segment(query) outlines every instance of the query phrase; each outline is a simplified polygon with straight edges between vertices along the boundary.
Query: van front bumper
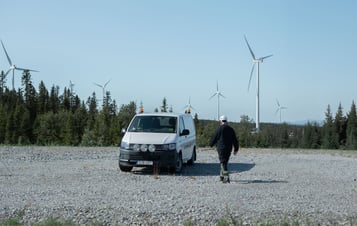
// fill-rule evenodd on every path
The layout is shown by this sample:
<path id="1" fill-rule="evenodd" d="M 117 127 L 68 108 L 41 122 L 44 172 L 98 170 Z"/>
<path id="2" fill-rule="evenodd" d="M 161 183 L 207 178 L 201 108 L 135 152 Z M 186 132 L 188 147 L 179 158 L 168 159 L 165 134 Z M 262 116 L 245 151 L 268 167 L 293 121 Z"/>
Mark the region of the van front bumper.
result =
<path id="1" fill-rule="evenodd" d="M 124 149 L 120 148 L 119 160 L 119 164 L 125 166 L 146 166 L 155 164 L 159 164 L 160 167 L 166 166 L 173 167 L 176 165 L 176 150 L 165 150 L 152 152 L 146 151 L 144 152 Z"/>

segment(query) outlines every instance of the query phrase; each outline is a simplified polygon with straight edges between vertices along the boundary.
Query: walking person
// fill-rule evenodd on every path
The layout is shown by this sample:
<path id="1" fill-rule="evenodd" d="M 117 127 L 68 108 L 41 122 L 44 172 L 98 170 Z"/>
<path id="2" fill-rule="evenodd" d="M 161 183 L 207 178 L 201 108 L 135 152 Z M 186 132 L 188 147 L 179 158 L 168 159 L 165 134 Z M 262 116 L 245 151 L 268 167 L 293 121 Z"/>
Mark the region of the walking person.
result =
<path id="1" fill-rule="evenodd" d="M 228 168 L 228 162 L 233 148 L 234 155 L 238 154 L 239 146 L 238 141 L 234 129 L 230 126 L 228 124 L 227 118 L 224 114 L 220 118 L 220 125 L 215 131 L 211 138 L 209 145 L 212 147 L 216 144 L 219 159 L 220 163 L 220 180 L 224 183 L 230 183 Z"/>

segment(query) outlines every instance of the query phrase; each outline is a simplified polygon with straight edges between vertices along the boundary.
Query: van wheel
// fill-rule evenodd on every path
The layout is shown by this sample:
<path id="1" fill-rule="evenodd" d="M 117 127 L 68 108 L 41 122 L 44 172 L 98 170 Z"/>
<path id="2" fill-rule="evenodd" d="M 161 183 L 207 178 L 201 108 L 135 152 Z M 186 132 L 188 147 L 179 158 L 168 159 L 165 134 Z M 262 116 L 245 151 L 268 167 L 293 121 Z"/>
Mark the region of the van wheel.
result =
<path id="1" fill-rule="evenodd" d="M 124 166 L 119 163 L 119 167 L 121 171 L 126 172 L 130 172 L 133 168 L 133 166 Z"/>
<path id="2" fill-rule="evenodd" d="M 182 169 L 183 165 L 182 156 L 182 154 L 180 153 L 176 155 L 176 159 L 175 170 L 176 173 L 180 173 Z"/>
<path id="3" fill-rule="evenodd" d="M 191 159 L 186 163 L 189 165 L 193 165 L 195 160 L 196 160 L 196 151 L 194 147 L 194 150 L 193 150 Z"/>

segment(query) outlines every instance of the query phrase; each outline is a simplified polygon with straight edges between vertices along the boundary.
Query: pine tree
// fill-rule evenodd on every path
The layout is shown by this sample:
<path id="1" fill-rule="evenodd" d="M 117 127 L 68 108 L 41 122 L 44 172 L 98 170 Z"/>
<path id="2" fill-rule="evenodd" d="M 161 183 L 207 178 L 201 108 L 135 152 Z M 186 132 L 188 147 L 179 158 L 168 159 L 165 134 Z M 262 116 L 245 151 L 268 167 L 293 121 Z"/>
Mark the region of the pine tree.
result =
<path id="1" fill-rule="evenodd" d="M 165 97 L 164 98 L 162 102 L 161 111 L 162 112 L 167 112 L 168 107 L 167 106 L 167 101 Z"/>
<path id="2" fill-rule="evenodd" d="M 98 107 L 96 97 L 96 95 L 94 91 L 92 94 L 92 97 L 89 97 L 87 101 L 88 111 L 88 118 L 87 127 L 89 130 L 93 130 L 95 126 L 95 122 L 97 117 L 98 112 L 97 107 Z"/>
<path id="3" fill-rule="evenodd" d="M 32 84 L 31 76 L 30 71 L 26 70 L 23 72 L 22 79 L 22 84 L 24 87 L 25 92 L 24 93 L 24 98 L 25 104 L 29 114 L 29 123 L 28 128 L 26 131 L 26 136 L 32 143 L 35 139 L 33 135 L 33 123 L 34 123 L 37 116 L 37 95 L 36 90 Z"/>
<path id="4" fill-rule="evenodd" d="M 41 81 L 39 86 L 38 101 L 38 108 L 37 113 L 39 114 L 43 114 L 49 111 L 50 107 L 50 99 L 48 91 L 43 81 Z"/>
<path id="5" fill-rule="evenodd" d="M 352 149 L 357 149 L 357 119 L 356 106 L 354 102 L 353 100 L 350 111 L 347 117 L 347 121 L 346 136 L 347 136 L 346 143 L 347 148 Z"/>
<path id="6" fill-rule="evenodd" d="M 309 149 L 319 149 L 321 146 L 321 130 L 319 125 L 315 122 L 314 123 L 308 122 L 305 126 L 303 132 L 303 147 Z"/>
<path id="7" fill-rule="evenodd" d="M 51 89 L 49 101 L 49 105 L 50 109 L 53 113 L 58 113 L 58 112 L 60 108 L 60 102 L 59 91 L 59 87 L 53 85 Z"/>
<path id="8" fill-rule="evenodd" d="M 70 90 L 65 87 L 64 90 L 63 95 L 59 97 L 60 101 L 60 106 L 62 110 L 66 111 L 70 111 L 71 109 L 71 94 Z"/>
<path id="9" fill-rule="evenodd" d="M 77 146 L 78 145 L 82 142 L 82 137 L 84 133 L 85 130 L 88 117 L 86 109 L 84 102 L 80 105 L 80 106 L 73 114 L 73 137 L 72 144 Z"/>
<path id="10" fill-rule="evenodd" d="M 322 143 L 323 148 L 330 149 L 337 149 L 338 147 L 338 138 L 335 127 L 332 114 L 331 111 L 330 105 L 328 105 L 327 111 L 325 114 L 325 122 L 323 128 L 323 145 Z"/>
<path id="11" fill-rule="evenodd" d="M 343 109 L 340 102 L 338 109 L 338 110 L 335 116 L 335 120 L 334 120 L 336 132 L 338 136 L 338 143 L 340 147 L 343 146 L 345 146 L 346 142 L 346 134 L 347 120 L 345 116 L 343 114 Z"/>
<path id="12" fill-rule="evenodd" d="M 0 99 L 5 91 L 6 85 L 5 86 L 6 82 L 6 77 L 4 71 L 1 71 L 0 76 Z"/>

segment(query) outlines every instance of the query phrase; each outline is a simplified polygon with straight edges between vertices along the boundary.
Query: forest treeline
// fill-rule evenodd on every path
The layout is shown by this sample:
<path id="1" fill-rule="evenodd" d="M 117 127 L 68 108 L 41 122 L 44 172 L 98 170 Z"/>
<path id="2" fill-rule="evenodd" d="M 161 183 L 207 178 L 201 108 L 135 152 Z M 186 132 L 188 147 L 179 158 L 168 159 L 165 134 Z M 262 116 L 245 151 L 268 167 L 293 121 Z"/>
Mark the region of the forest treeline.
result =
<path id="1" fill-rule="evenodd" d="M 6 86 L 6 77 L 3 71 L 0 75 L 0 144 L 11 145 L 58 145 L 81 146 L 118 146 L 122 137 L 121 130 L 127 127 L 131 119 L 138 111 L 137 103 L 133 102 L 119 106 L 112 98 L 108 90 L 99 101 L 94 91 L 85 101 L 79 98 L 72 86 L 66 87 L 61 91 L 59 87 L 54 85 L 48 90 L 42 80 L 37 89 L 33 86 L 30 71 L 24 71 L 21 80 L 21 87 L 16 90 L 10 89 Z M 325 113 L 325 119 L 323 123 L 309 122 L 305 125 L 298 125 L 265 123 L 261 123 L 261 130 L 258 134 L 254 132 L 255 122 L 247 116 L 242 115 L 240 122 L 229 123 L 236 129 L 241 147 L 276 148 L 338 149 L 350 149 L 357 150 L 357 117 L 355 104 L 353 101 L 349 112 L 345 115 L 340 104 L 334 116 L 329 105 Z M 196 113 L 194 119 L 196 125 L 198 146 L 203 147 L 208 146 L 209 140 L 213 132 L 218 125 L 217 121 L 200 119 Z M 166 98 L 164 97 L 160 108 L 153 111 L 173 111 L 168 106 Z"/>

